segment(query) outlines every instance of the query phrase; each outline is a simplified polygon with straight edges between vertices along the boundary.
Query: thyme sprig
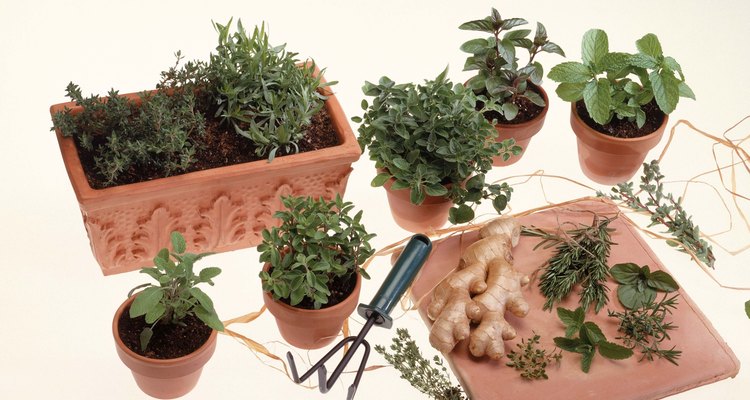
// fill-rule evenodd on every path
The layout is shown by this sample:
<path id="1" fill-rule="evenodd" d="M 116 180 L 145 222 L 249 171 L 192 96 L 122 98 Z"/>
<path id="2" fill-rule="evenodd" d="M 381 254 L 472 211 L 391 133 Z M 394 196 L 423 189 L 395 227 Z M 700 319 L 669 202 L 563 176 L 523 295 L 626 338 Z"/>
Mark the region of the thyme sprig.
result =
<path id="1" fill-rule="evenodd" d="M 434 367 L 421 353 L 415 341 L 411 339 L 408 330 L 399 327 L 397 331 L 397 336 L 393 338 L 390 348 L 394 353 L 389 353 L 384 346 L 376 345 L 375 350 L 382 355 L 395 368 L 401 373 L 401 378 L 409 382 L 414 388 L 436 400 L 464 400 L 468 399 L 459 385 L 453 385 L 446 367 L 441 359 L 437 356 L 433 357 Z"/>
<path id="2" fill-rule="evenodd" d="M 540 336 L 535 333 L 532 337 L 527 340 L 521 339 L 522 342 L 515 344 L 519 351 L 512 350 L 507 356 L 510 361 L 505 364 L 521 372 L 520 376 L 527 380 L 549 379 L 546 370 L 547 366 L 554 363 L 559 365 L 562 358 L 562 350 L 549 352 L 545 349 L 539 348 Z"/>
<path id="3" fill-rule="evenodd" d="M 548 310 L 561 301 L 570 293 L 577 284 L 581 284 L 580 303 L 586 310 L 591 303 L 595 303 L 595 311 L 598 313 L 608 301 L 608 288 L 605 283 L 610 274 L 607 263 L 612 243 L 610 235 L 613 230 L 609 225 L 613 218 L 604 218 L 594 215 L 591 225 L 579 224 L 577 228 L 565 231 L 561 234 L 551 233 L 535 227 L 527 227 L 522 230 L 522 235 L 542 238 L 535 248 L 542 246 L 546 248 L 556 245 L 556 252 L 548 261 L 540 278 L 539 288 L 546 299 L 543 309 Z"/>
<path id="4" fill-rule="evenodd" d="M 668 350 L 660 347 L 665 340 L 670 340 L 669 332 L 678 328 L 673 322 L 665 322 L 666 317 L 672 314 L 672 309 L 676 309 L 678 294 L 670 296 L 666 293 L 660 302 L 650 302 L 642 307 L 634 310 L 627 310 L 623 312 L 615 312 L 609 309 L 608 316 L 619 319 L 619 326 L 618 330 L 624 334 L 618 337 L 628 347 L 632 349 L 638 348 L 642 355 L 640 361 L 645 360 L 652 361 L 656 358 L 662 358 L 677 366 L 677 360 L 683 353 L 674 346 Z"/>
<path id="5" fill-rule="evenodd" d="M 613 193 L 608 195 L 598 191 L 598 196 L 606 196 L 613 200 L 620 201 L 633 210 L 646 213 L 650 215 L 651 222 L 649 226 L 663 225 L 675 240 L 666 242 L 673 246 L 684 245 L 679 251 L 689 252 L 710 267 L 714 268 L 715 257 L 711 247 L 705 240 L 701 239 L 699 227 L 693 223 L 692 218 L 682 207 L 682 197 L 675 199 L 672 193 L 664 193 L 663 180 L 664 176 L 660 171 L 658 160 L 643 164 L 643 174 L 640 179 L 641 183 L 639 187 L 641 192 L 635 193 L 633 182 L 621 183 L 611 189 Z"/>

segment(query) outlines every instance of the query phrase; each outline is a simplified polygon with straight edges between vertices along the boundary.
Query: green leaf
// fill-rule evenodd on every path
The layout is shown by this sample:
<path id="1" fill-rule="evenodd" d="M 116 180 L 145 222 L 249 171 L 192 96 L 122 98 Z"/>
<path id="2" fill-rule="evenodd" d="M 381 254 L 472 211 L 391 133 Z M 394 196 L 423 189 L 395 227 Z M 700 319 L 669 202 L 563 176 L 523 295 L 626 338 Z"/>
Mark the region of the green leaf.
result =
<path id="1" fill-rule="evenodd" d="M 653 302 L 656 297 L 656 291 L 649 287 L 645 287 L 641 292 L 636 285 L 620 285 L 617 290 L 618 299 L 624 307 L 632 310 L 640 308 L 647 304 Z"/>
<path id="2" fill-rule="evenodd" d="M 572 311 L 558 306 L 557 310 L 557 314 L 560 319 L 563 323 L 566 328 L 565 335 L 568 338 L 572 337 L 576 332 L 578 332 L 583 325 L 585 316 L 585 313 L 582 307 L 578 307 L 575 311 Z"/>
<path id="3" fill-rule="evenodd" d="M 684 82 L 680 82 L 678 87 L 679 91 L 679 96 L 689 98 L 695 100 L 696 98 L 694 93 L 690 87 Z"/>
<path id="4" fill-rule="evenodd" d="M 577 62 L 563 62 L 553 67 L 548 74 L 548 78 L 557 82 L 574 83 L 587 83 L 593 76 L 589 68 L 582 64 Z"/>
<path id="5" fill-rule="evenodd" d="M 610 110 L 611 92 L 610 82 L 606 78 L 601 78 L 597 81 L 591 81 L 587 83 L 583 91 L 583 97 L 587 110 L 594 121 L 602 125 L 607 124 L 610 120 L 612 115 Z"/>
<path id="6" fill-rule="evenodd" d="M 196 299 L 197 299 L 201 306 L 203 306 L 207 311 L 212 312 L 214 311 L 213 303 L 209 296 L 199 288 L 195 287 L 189 288 L 189 293 Z"/>
<path id="7" fill-rule="evenodd" d="M 501 27 L 504 30 L 508 30 L 514 27 L 526 24 L 528 23 L 525 19 L 519 18 L 510 18 L 503 20 Z"/>
<path id="8" fill-rule="evenodd" d="M 530 100 L 536 105 L 541 107 L 545 107 L 546 105 L 542 96 L 530 90 L 527 90 L 524 94 L 524 96 L 528 98 Z"/>
<path id="9" fill-rule="evenodd" d="M 629 66 L 632 55 L 626 53 L 616 52 L 606 54 L 602 59 L 601 64 L 601 69 L 604 71 L 615 73 L 619 72 Z"/>
<path id="10" fill-rule="evenodd" d="M 507 207 L 508 199 L 506 196 L 502 195 L 498 195 L 493 199 L 492 203 L 495 210 L 499 213 L 501 213 Z"/>
<path id="11" fill-rule="evenodd" d="M 590 369 L 595 353 L 593 349 L 592 350 L 586 353 L 584 353 L 581 362 L 581 368 L 583 372 L 587 373 L 591 370 Z"/>
<path id="12" fill-rule="evenodd" d="M 606 341 L 606 338 L 601 330 L 595 323 L 588 321 L 583 324 L 580 329 L 579 334 L 581 340 L 590 344 L 595 345 L 603 341 Z"/>
<path id="13" fill-rule="evenodd" d="M 632 55 L 630 59 L 630 63 L 634 66 L 647 69 L 652 69 L 657 67 L 656 59 L 648 55 L 639 53 L 639 54 Z"/>
<path id="14" fill-rule="evenodd" d="M 472 54 L 476 54 L 481 53 L 487 50 L 488 46 L 488 41 L 482 38 L 473 39 L 468 41 L 464 43 L 460 46 L 460 50 Z"/>
<path id="15" fill-rule="evenodd" d="M 431 184 L 425 186 L 425 191 L 427 195 L 434 196 L 442 196 L 447 195 L 448 191 L 443 185 L 437 184 Z"/>
<path id="16" fill-rule="evenodd" d="M 388 173 L 381 173 L 376 176 L 376 177 L 372 179 L 371 183 L 370 183 L 372 187 L 376 187 L 383 186 L 391 177 L 392 176 Z"/>
<path id="17" fill-rule="evenodd" d="M 153 331 L 150 327 L 146 327 L 141 331 L 140 336 L 140 343 L 141 349 L 142 351 L 146 351 L 148 345 L 153 335 Z"/>
<path id="18" fill-rule="evenodd" d="M 641 269 L 637 264 L 631 263 L 622 263 L 614 265 L 611 269 L 610 272 L 612 276 L 618 283 L 623 284 L 635 284 L 640 278 L 640 273 Z"/>
<path id="19" fill-rule="evenodd" d="M 480 31 L 489 33 L 493 33 L 494 31 L 491 21 L 484 19 L 479 20 L 475 20 L 463 23 L 459 27 L 460 30 L 465 30 Z"/>
<path id="20" fill-rule="evenodd" d="M 574 339 L 562 337 L 556 337 L 553 339 L 556 346 L 563 350 L 571 352 L 579 353 L 579 346 L 584 343 L 579 339 Z"/>
<path id="21" fill-rule="evenodd" d="M 651 273 L 649 278 L 647 282 L 648 286 L 660 291 L 667 292 L 672 292 L 679 289 L 679 286 L 673 278 L 672 276 L 665 272 L 657 270 Z"/>
<path id="22" fill-rule="evenodd" d="M 557 54 L 562 56 L 565 57 L 565 54 L 562 48 L 558 45 L 552 42 L 548 42 L 543 45 L 542 44 L 541 50 L 547 52 Z"/>
<path id="23" fill-rule="evenodd" d="M 410 170 L 410 163 L 403 158 L 398 157 L 398 158 L 393 159 L 393 164 L 398 168 L 406 171 Z"/>
<path id="24" fill-rule="evenodd" d="M 194 306 L 195 315 L 209 327 L 212 329 L 219 331 L 224 331 L 224 327 L 222 322 L 218 317 L 215 311 L 211 310 L 211 311 L 207 310 L 200 305 Z"/>
<path id="25" fill-rule="evenodd" d="M 507 102 L 502 105 L 503 114 L 506 119 L 510 121 L 514 119 L 518 113 L 519 109 L 515 104 L 508 102 Z"/>
<path id="26" fill-rule="evenodd" d="M 451 223 L 456 224 L 463 223 L 471 221 L 474 217 L 474 212 L 472 208 L 465 204 L 461 204 L 455 207 L 454 207 L 449 210 L 449 219 Z"/>
<path id="27" fill-rule="evenodd" d="M 749 299 L 746 303 L 745 301 L 745 310 L 746 314 L 750 319 L 750 301 Z"/>
<path id="28" fill-rule="evenodd" d="M 199 273 L 199 277 L 200 281 L 204 282 L 208 282 L 210 281 L 221 273 L 221 269 L 217 267 L 209 267 L 204 269 Z"/>
<path id="29" fill-rule="evenodd" d="M 617 344 L 606 341 L 598 343 L 598 350 L 601 355 L 606 358 L 615 360 L 619 360 L 626 359 L 632 356 L 633 352 L 632 350 Z"/>
<path id="30" fill-rule="evenodd" d="M 594 65 L 599 66 L 604 56 L 609 52 L 607 35 L 604 31 L 597 29 L 591 29 L 584 34 L 582 44 L 582 58 L 585 65 Z"/>
<path id="31" fill-rule="evenodd" d="M 652 57 L 657 58 L 663 55 L 662 47 L 656 35 L 652 33 L 648 33 L 640 39 L 636 41 L 636 46 L 639 51 Z"/>
<path id="32" fill-rule="evenodd" d="M 154 324 L 158 320 L 165 314 L 166 310 L 165 305 L 161 303 L 157 303 L 155 306 L 148 310 L 148 311 L 145 315 L 145 322 L 148 324 Z"/>
<path id="33" fill-rule="evenodd" d="M 515 46 L 512 41 L 507 39 L 502 39 L 498 44 L 498 50 L 501 56 L 507 63 L 512 65 L 515 61 Z"/>
<path id="34" fill-rule="evenodd" d="M 655 71 L 651 72 L 649 75 L 655 99 L 659 107 L 665 114 L 669 114 L 674 111 L 679 100 L 679 87 L 680 81 L 674 77 L 673 72 L 663 69 L 658 73 Z"/>
<path id="35" fill-rule="evenodd" d="M 581 100 L 583 97 L 583 91 L 586 85 L 585 83 L 571 83 L 565 82 L 560 84 L 559 84 L 556 90 L 557 95 L 563 100 L 569 102 L 575 102 Z"/>
<path id="36" fill-rule="evenodd" d="M 424 201 L 425 197 L 426 197 L 424 192 L 419 188 L 411 188 L 410 193 L 410 201 L 412 204 L 419 205 Z"/>
<path id="37" fill-rule="evenodd" d="M 181 233 L 177 231 L 173 231 L 171 234 L 171 240 L 174 252 L 181 254 L 186 251 L 186 243 L 184 238 Z"/>
<path id="38" fill-rule="evenodd" d="M 164 295 L 163 289 L 159 287 L 151 286 L 139 293 L 131 305 L 129 312 L 131 319 L 145 314 L 152 308 L 161 301 Z"/>

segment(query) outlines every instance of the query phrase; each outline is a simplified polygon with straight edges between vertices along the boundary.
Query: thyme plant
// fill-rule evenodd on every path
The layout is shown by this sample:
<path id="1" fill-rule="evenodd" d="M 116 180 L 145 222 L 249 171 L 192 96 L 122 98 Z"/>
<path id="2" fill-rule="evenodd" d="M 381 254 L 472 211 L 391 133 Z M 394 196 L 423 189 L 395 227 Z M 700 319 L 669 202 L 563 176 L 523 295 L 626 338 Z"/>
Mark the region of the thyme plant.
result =
<path id="1" fill-rule="evenodd" d="M 562 356 L 562 351 L 555 351 L 549 352 L 545 349 L 539 348 L 540 335 L 535 333 L 532 337 L 526 340 L 521 338 L 521 342 L 516 344 L 518 351 L 512 350 L 507 354 L 509 361 L 506 365 L 512 367 L 520 372 L 520 376 L 526 380 L 530 380 L 549 379 L 546 370 L 547 366 L 554 363 L 559 366 Z"/>

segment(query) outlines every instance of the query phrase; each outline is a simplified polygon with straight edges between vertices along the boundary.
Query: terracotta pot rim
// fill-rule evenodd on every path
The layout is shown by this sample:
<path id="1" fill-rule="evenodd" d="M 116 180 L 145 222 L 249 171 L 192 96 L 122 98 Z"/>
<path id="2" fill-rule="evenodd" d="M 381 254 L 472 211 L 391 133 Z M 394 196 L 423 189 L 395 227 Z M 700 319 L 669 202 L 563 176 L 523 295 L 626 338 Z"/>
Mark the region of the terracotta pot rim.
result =
<path id="1" fill-rule="evenodd" d="M 545 102 L 545 105 L 540 113 L 531 119 L 527 121 L 515 124 L 509 123 L 502 123 L 494 124 L 494 128 L 503 128 L 507 129 L 510 128 L 514 128 L 518 129 L 523 128 L 536 124 L 540 119 L 544 119 L 549 109 L 549 105 L 550 105 L 548 96 L 546 92 L 541 85 L 537 85 L 532 83 L 539 91 L 541 95 Z M 534 136 L 537 132 L 536 132 L 528 136 L 530 137 Z"/>
<path id="2" fill-rule="evenodd" d="M 277 300 L 272 296 L 270 292 L 263 290 L 263 295 L 274 304 L 285 310 L 296 312 L 303 312 L 311 316 L 318 315 L 337 311 L 348 307 L 347 302 L 357 290 L 357 286 L 361 288 L 362 275 L 355 272 L 356 276 L 356 282 L 351 292 L 342 300 L 338 303 L 332 306 L 319 309 L 309 309 L 296 307 Z M 270 263 L 264 263 L 263 271 L 267 272 L 270 267 Z"/>
<path id="3" fill-rule="evenodd" d="M 187 360 L 193 358 L 207 350 L 217 338 L 217 331 L 212 329 L 209 338 L 197 349 L 190 353 L 180 357 L 168 359 L 157 359 L 146 357 L 136 353 L 127 346 L 124 343 L 120 337 L 118 330 L 120 316 L 124 312 L 125 308 L 131 304 L 137 295 L 137 294 L 130 297 L 123 302 L 115 313 L 112 326 L 113 334 L 117 346 L 123 350 L 128 356 L 139 362 L 151 364 L 157 367 L 168 367 L 185 362 Z"/>
<path id="4" fill-rule="evenodd" d="M 576 109 L 576 102 L 571 102 L 571 115 L 585 127 L 588 128 L 587 133 L 588 135 L 593 136 L 602 140 L 616 143 L 629 144 L 650 141 L 657 135 L 661 136 L 669 119 L 669 115 L 665 114 L 662 122 L 658 128 L 652 132 L 642 136 L 634 138 L 620 138 L 608 135 L 600 132 L 588 124 L 581 118 Z M 581 136 L 582 132 L 578 132 L 575 128 L 574 132 L 577 136 Z"/>

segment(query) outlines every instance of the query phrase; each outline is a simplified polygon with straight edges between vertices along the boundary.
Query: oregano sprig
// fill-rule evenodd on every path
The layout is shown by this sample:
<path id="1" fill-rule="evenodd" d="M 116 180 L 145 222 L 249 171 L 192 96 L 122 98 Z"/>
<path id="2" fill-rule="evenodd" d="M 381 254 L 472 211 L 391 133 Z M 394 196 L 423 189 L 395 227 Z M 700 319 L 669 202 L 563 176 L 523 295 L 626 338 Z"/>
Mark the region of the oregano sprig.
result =
<path id="1" fill-rule="evenodd" d="M 652 303 L 655 300 L 657 291 L 668 292 L 676 291 L 679 287 L 675 280 L 668 273 L 658 270 L 652 272 L 647 265 L 641 267 L 633 263 L 621 263 L 613 266 L 610 271 L 612 276 L 619 284 L 617 291 L 618 298 L 622 305 L 631 310 L 640 308 Z"/>
<path id="2" fill-rule="evenodd" d="M 509 360 L 506 365 L 512 367 L 520 372 L 520 376 L 526 380 L 530 380 L 549 379 L 545 369 L 553 363 L 559 365 L 562 358 L 562 351 L 556 351 L 549 352 L 545 349 L 539 348 L 540 336 L 536 333 L 529 339 L 521 339 L 521 342 L 516 344 L 518 351 L 513 350 L 507 355 Z"/>

